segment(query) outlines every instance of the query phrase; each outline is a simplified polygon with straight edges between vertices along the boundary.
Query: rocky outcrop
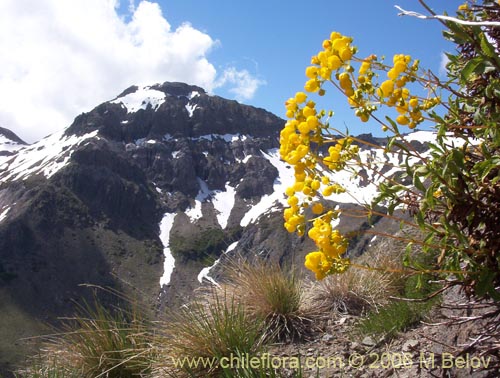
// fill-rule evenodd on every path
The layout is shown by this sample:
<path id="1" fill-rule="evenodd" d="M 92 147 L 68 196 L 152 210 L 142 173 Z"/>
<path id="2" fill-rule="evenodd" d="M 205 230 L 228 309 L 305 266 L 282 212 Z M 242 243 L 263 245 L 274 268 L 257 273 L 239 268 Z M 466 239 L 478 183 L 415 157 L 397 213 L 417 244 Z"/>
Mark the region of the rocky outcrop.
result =
<path id="1" fill-rule="evenodd" d="M 11 141 L 21 145 L 27 145 L 27 143 L 25 142 L 15 134 L 15 133 L 8 129 L 1 127 L 0 128 L 0 135 Z"/>

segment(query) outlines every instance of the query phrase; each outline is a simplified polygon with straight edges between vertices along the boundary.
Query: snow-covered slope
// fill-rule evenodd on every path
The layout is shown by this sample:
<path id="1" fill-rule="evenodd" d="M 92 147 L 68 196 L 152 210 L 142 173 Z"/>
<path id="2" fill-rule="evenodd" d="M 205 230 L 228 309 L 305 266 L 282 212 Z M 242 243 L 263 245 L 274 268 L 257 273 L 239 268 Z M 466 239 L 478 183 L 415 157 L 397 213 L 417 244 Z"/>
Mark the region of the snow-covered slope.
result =
<path id="1" fill-rule="evenodd" d="M 47 179 L 53 175 L 68 163 L 75 147 L 79 146 L 89 139 L 95 137 L 98 132 L 96 131 L 80 136 L 73 135 L 69 136 L 65 136 L 63 131 L 51 135 L 23 149 L 20 149 L 14 157 L 1 161 L 0 170 L 0 182 L 4 182 L 14 180 L 24 180 L 35 174 L 43 174 Z"/>
<path id="2" fill-rule="evenodd" d="M 18 150 L 23 147 L 24 147 L 24 145 L 12 140 L 8 138 L 4 135 L 0 133 L 0 153 L 4 151 L 9 152 L 14 152 Z"/>
<path id="3" fill-rule="evenodd" d="M 13 155 L 19 150 L 28 145 L 23 141 L 15 134 L 11 130 L 0 127 L 0 166 L 8 159 Z"/>

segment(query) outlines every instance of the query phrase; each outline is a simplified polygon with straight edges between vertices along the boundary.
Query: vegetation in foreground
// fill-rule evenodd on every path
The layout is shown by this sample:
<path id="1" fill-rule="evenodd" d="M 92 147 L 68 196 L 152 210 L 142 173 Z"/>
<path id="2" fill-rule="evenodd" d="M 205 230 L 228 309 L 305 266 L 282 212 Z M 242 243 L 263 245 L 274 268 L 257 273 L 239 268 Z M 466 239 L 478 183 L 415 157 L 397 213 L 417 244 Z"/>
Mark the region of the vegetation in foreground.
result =
<path id="1" fill-rule="evenodd" d="M 447 27 L 445 36 L 456 44 L 458 53 L 449 55 L 448 80 L 443 82 L 429 72 L 420 72 L 419 61 L 400 53 L 388 65 L 374 56 L 359 58 L 350 38 L 334 31 L 306 70 L 306 89 L 287 101 L 287 124 L 281 134 L 281 153 L 284 160 L 295 168 L 296 183 L 287 192 L 290 207 L 284 211 L 286 230 L 312 238 L 318 249 L 307 255 L 305 265 L 321 280 L 336 273 L 344 274 L 326 283 L 312 284 L 311 295 L 304 295 L 301 281 L 289 271 L 268 272 L 263 266 L 239 264 L 233 281 L 202 295 L 163 323 L 150 323 L 132 313 L 108 310 L 98 304 L 85 315 L 75 318 L 73 324 L 58 336 L 51 337 L 39 354 L 18 376 L 23 377 L 149 377 L 178 376 L 267 377 L 282 374 L 270 368 L 224 367 L 219 363 L 227 356 L 264 353 L 268 344 L 274 341 L 300 339 L 312 331 L 322 315 L 331 316 L 335 313 L 358 313 L 366 316 L 358 325 L 362 333 L 391 337 L 425 317 L 434 303 L 424 300 L 436 288 L 428 284 L 430 277 L 448 287 L 459 285 L 472 300 L 488 301 L 497 308 L 472 320 L 490 320 L 478 341 L 466 346 L 464 350 L 498 355 L 500 283 L 499 255 L 500 181 L 500 82 L 499 33 L 500 5 L 497 1 L 485 0 L 461 5 L 454 19 L 439 17 L 420 1 L 430 13 Z M 339 138 L 332 136 L 343 132 L 330 127 L 331 112 L 317 110 L 310 96 L 316 93 L 323 97 L 328 83 L 345 95 L 361 122 L 376 121 L 391 135 L 385 150 L 404 154 L 403 175 L 375 183 L 380 191 L 379 197 L 356 216 L 384 216 L 420 230 L 421 238 L 409 238 L 401 269 L 359 264 L 345 256 L 349 240 L 330 224 L 342 214 L 324 207 L 322 199 L 344 192 L 345 188 L 323 173 L 347 170 L 355 173 L 373 162 L 362 160 L 353 136 Z M 424 156 L 414 149 L 400 128 L 412 129 L 426 121 L 433 123 L 437 136 L 430 155 Z M 217 364 L 202 366 L 174 366 L 182 358 L 204 358 Z M 395 208 L 403 208 L 414 219 L 397 218 Z M 432 259 L 423 264 L 413 250 L 418 245 L 421 253 Z M 390 301 L 394 293 L 407 297 L 410 301 Z M 429 91 L 425 94 L 409 85 L 420 85 Z M 168 366 L 168 356 L 176 358 Z M 450 94 L 446 102 L 442 93 Z M 387 211 L 379 211 L 383 203 Z"/>
<path id="2" fill-rule="evenodd" d="M 299 343 L 322 334 L 326 320 L 338 318 L 346 314 L 358 314 L 360 320 L 370 313 L 378 313 L 391 303 L 389 296 L 398 292 L 404 284 L 414 285 L 397 275 L 389 276 L 381 272 L 351 270 L 339 277 L 346 282 L 335 280 L 320 282 L 311 282 L 296 270 L 280 267 L 258 257 L 250 261 L 240 259 L 228 261 L 224 283 L 199 291 L 195 300 L 176 310 L 169 310 L 160 321 L 152 322 L 138 311 L 139 305 L 130 305 L 133 310 L 109 310 L 97 302 L 71 320 L 56 334 L 48 337 L 39 353 L 28 361 L 26 366 L 17 373 L 18 378 L 129 377 L 186 377 L 303 377 L 302 359 L 288 371 L 263 364 L 252 367 L 248 365 L 230 366 L 221 362 L 266 355 L 272 346 Z M 390 316 L 404 320 L 405 311 L 397 311 Z M 370 280 L 372 292 L 358 282 Z M 342 301 L 342 307 L 331 305 Z"/>

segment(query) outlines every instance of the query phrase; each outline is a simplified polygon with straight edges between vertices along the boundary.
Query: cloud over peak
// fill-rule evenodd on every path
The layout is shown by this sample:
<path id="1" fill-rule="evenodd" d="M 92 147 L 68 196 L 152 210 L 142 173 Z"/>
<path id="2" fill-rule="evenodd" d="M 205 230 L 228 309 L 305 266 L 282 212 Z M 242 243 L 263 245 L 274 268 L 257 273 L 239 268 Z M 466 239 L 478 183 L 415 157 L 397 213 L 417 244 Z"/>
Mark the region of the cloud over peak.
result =
<path id="1" fill-rule="evenodd" d="M 218 41 L 186 22 L 173 30 L 157 3 L 142 0 L 137 5 L 130 0 L 128 20 L 117 12 L 119 3 L 115 0 L 37 0 L 5 0 L 0 3 L 0 126 L 11 128 L 23 138 L 31 142 L 68 125 L 75 116 L 102 102 L 110 99 L 125 88 L 134 84 L 150 84 L 166 81 L 180 81 L 204 87 L 209 92 L 224 86 L 240 100 L 251 99 L 263 81 L 255 78 L 248 71 L 230 67 L 219 73 L 208 57 L 209 52 L 218 45 Z"/>

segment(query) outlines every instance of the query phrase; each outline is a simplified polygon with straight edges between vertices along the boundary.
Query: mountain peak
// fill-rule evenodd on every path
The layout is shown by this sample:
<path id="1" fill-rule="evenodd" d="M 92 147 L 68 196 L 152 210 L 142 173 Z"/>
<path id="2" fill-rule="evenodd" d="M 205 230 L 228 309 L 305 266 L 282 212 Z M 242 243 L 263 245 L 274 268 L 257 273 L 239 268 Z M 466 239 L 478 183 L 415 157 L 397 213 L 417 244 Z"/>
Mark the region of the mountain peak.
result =
<path id="1" fill-rule="evenodd" d="M 246 105 L 217 96 L 208 95 L 204 89 L 197 86 L 174 82 L 167 82 L 148 86 L 132 86 L 128 88 L 115 98 L 98 106 L 90 112 L 80 115 L 68 129 L 66 135 L 72 134 L 83 135 L 98 129 L 100 134 L 113 140 L 128 143 L 144 138 L 151 140 L 161 140 L 167 135 L 174 138 L 194 138 L 214 134 L 218 135 L 237 134 L 259 137 L 276 137 L 283 126 L 284 120 L 265 110 Z"/>
<path id="2" fill-rule="evenodd" d="M 27 145 L 27 143 L 17 136 L 15 133 L 8 129 L 0 127 L 0 156 L 8 156 L 13 154 L 14 152 Z"/>
<path id="3" fill-rule="evenodd" d="M 188 97 L 192 92 L 196 92 L 206 94 L 206 91 L 202 88 L 194 85 L 190 85 L 185 83 L 179 82 L 165 82 L 162 84 L 156 84 L 149 86 L 140 87 L 136 85 L 133 85 L 126 89 L 120 94 L 116 98 L 113 102 L 118 99 L 126 96 L 136 92 L 140 90 L 144 90 L 148 89 L 162 92 L 167 95 L 176 96 L 183 96 Z"/>

